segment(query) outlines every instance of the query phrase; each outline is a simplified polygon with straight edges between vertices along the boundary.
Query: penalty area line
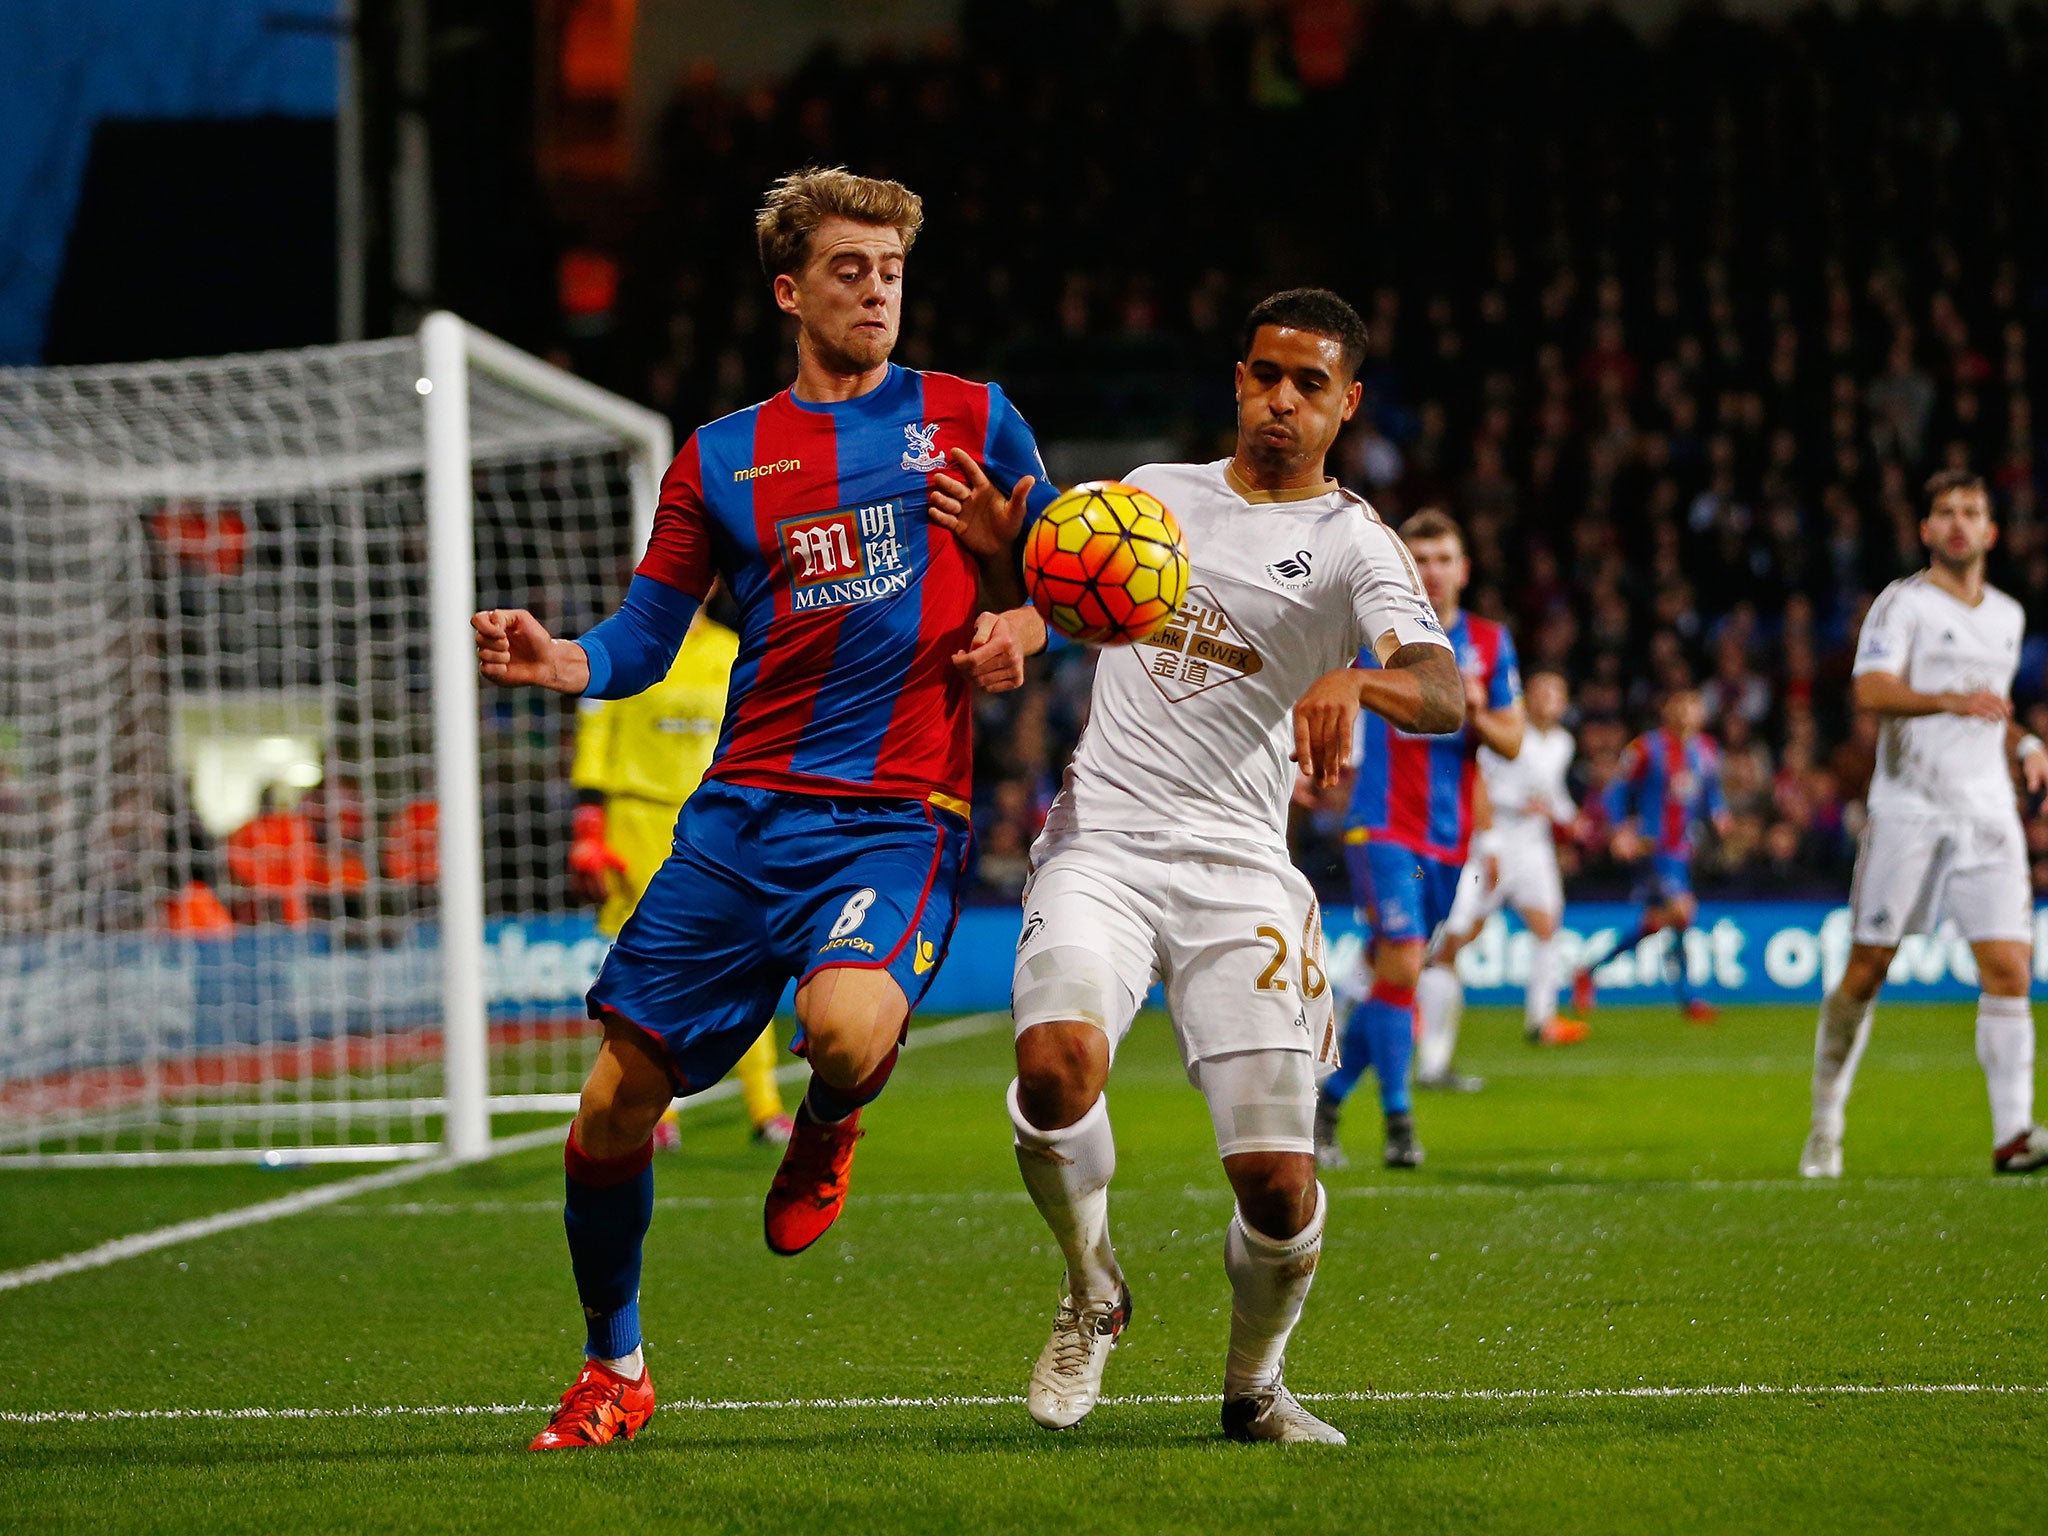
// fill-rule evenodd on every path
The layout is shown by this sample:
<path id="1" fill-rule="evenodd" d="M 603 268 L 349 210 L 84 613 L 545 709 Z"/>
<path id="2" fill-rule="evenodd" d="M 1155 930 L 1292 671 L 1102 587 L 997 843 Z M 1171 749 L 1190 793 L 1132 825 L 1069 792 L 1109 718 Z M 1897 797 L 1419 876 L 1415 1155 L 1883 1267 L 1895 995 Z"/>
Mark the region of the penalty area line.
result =
<path id="1" fill-rule="evenodd" d="M 1914 1383 L 1787 1385 L 1743 1384 L 1616 1387 L 1297 1392 L 1302 1402 L 1331 1404 L 1476 1403 L 1522 1403 L 1696 1399 L 1973 1396 L 2031 1396 L 2048 1394 L 2048 1384 Z M 361 1405 L 331 1408 L 277 1407 L 0 1411 L 0 1423 L 20 1425 L 195 1421 L 210 1422 L 518 1416 L 553 1411 L 553 1402 L 455 1405 Z M 1018 1394 L 761 1399 L 685 1399 L 661 1402 L 662 1411 L 687 1413 L 919 1410 L 1024 1406 L 1026 1398 Z M 1100 1407 L 1167 1406 L 1212 1406 L 1221 1402 L 1217 1394 L 1132 1394 L 1102 1398 Z"/>
<path id="2" fill-rule="evenodd" d="M 0 1294 L 113 1264 L 165 1248 L 283 1219 L 359 1196 L 410 1183 L 468 1165 L 457 1159 L 435 1157 L 298 1191 L 282 1197 L 114 1239 L 88 1249 L 0 1273 Z M 947 1044 L 985 1034 L 1010 1018 L 1006 1012 L 970 1015 L 910 1032 L 903 1050 Z M 565 1134 L 563 1125 L 557 1124 L 493 1141 L 485 1161 L 553 1144 Z M 679 1102 L 682 1109 L 737 1096 L 739 1084 L 731 1078 Z M 788 1081 L 809 1071 L 803 1062 L 779 1070 L 778 1080 Z"/>

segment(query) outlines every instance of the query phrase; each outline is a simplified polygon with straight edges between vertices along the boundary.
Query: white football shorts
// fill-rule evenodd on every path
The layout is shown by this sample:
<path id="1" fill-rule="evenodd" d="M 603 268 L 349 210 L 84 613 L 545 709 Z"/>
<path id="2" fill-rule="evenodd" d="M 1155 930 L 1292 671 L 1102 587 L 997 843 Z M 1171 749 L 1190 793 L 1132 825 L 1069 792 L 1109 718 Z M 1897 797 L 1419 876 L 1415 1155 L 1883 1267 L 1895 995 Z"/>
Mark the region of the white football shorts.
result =
<path id="1" fill-rule="evenodd" d="M 1932 816 L 1873 810 L 1862 834 L 1850 895 L 1854 942 L 1874 946 L 1896 946 L 1905 935 L 1932 933 L 1945 917 L 1953 919 L 1961 936 L 1969 942 L 2004 940 L 2032 942 L 2033 920 L 2029 867 L 2024 837 L 2017 817 Z"/>
<path id="2" fill-rule="evenodd" d="M 1473 840 L 1444 929 L 1461 939 L 1468 938 L 1492 915 L 1506 907 L 1519 913 L 1542 912 L 1558 915 L 1563 911 L 1564 897 L 1554 844 L 1546 833 L 1542 837 L 1482 838 Z"/>
<path id="3" fill-rule="evenodd" d="M 1012 985 L 1016 1032 L 1044 1022 L 1092 1022 L 1107 1034 L 1113 1058 L 1152 984 L 1162 981 L 1184 1067 L 1198 1087 L 1197 1063 L 1246 1051 L 1285 1050 L 1307 1054 L 1318 1077 L 1335 1068 L 1339 1057 L 1333 1000 L 1324 962 L 1321 914 L 1316 896 L 1284 851 L 1247 842 L 1195 839 L 1178 834 L 1095 832 L 1072 834 L 1053 847 L 1040 846 L 1023 900 L 1024 918 Z"/>

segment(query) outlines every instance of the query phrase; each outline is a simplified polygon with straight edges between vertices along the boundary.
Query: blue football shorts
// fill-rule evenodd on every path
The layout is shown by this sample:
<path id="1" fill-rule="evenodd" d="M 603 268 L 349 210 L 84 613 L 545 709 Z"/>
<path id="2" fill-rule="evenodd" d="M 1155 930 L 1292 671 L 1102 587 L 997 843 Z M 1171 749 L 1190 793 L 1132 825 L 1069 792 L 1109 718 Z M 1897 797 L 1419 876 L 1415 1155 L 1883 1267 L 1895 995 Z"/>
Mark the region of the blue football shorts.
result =
<path id="1" fill-rule="evenodd" d="M 678 1094 L 698 1092 L 721 1080 L 759 1036 L 788 986 L 835 965 L 888 970 L 915 1009 L 942 963 L 954 928 L 971 837 L 969 821 L 950 810 L 919 800 L 813 796 L 706 781 L 688 798 L 677 821 L 674 848 L 623 927 L 586 999 L 592 1017 L 618 1016 L 660 1041 Z"/>
<path id="2" fill-rule="evenodd" d="M 1632 890 L 1632 901 L 1646 905 L 1659 905 L 1693 894 L 1689 856 L 1660 852 L 1651 855 L 1640 870 Z"/>
<path id="3" fill-rule="evenodd" d="M 1368 838 L 1346 843 L 1346 858 L 1356 907 L 1368 941 L 1376 937 L 1392 942 L 1427 941 L 1450 913 L 1463 865 L 1435 859 L 1394 843 Z"/>

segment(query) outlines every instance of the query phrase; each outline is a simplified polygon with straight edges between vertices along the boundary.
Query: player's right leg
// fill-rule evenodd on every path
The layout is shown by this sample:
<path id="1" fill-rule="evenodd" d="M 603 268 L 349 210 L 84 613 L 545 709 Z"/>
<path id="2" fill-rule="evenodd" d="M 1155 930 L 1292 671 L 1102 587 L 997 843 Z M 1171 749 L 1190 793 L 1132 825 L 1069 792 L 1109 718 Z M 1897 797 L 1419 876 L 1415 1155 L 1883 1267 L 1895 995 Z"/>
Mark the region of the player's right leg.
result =
<path id="1" fill-rule="evenodd" d="M 1107 1191 L 1117 1160 L 1104 1088 L 1114 1055 L 1153 979 L 1155 902 L 1148 861 L 1129 853 L 1117 838 L 1099 837 L 1054 851 L 1040 861 L 1025 895 L 1024 929 L 1016 959 L 1013 993 L 1018 1074 L 1007 1095 L 1017 1160 L 1027 1190 L 1064 1255 L 1066 1274 L 1050 1337 L 1032 1370 L 1027 1404 L 1034 1419 L 1049 1429 L 1069 1428 L 1093 1410 L 1109 1353 L 1130 1319 L 1130 1294 L 1110 1240 Z"/>
<path id="2" fill-rule="evenodd" d="M 1389 1167 L 1413 1167 L 1422 1161 L 1422 1152 L 1414 1137 L 1409 1069 L 1414 1047 L 1414 989 L 1422 971 L 1425 946 L 1431 927 L 1427 920 L 1424 860 L 1408 849 L 1382 841 L 1369 841 L 1346 846 L 1355 899 L 1371 938 L 1372 985 L 1367 997 L 1353 1009 L 1343 1031 L 1341 1065 L 1321 1085 L 1316 1122 L 1317 1159 L 1325 1168 L 1342 1168 L 1348 1163 L 1337 1135 L 1343 1105 L 1368 1066 L 1377 1074 L 1386 1132 L 1386 1162 Z"/>
<path id="3" fill-rule="evenodd" d="M 1842 976 L 1821 1002 L 1816 1028 L 1810 1130 L 1798 1162 L 1802 1177 L 1833 1178 L 1841 1176 L 1846 1105 L 1872 1026 L 1874 1005 L 1902 935 L 1925 927 L 1948 877 L 1948 849 L 1931 820 L 1872 813 L 1862 834 L 1849 896 L 1852 944 Z"/>
<path id="4" fill-rule="evenodd" d="M 640 1350 L 638 1296 L 642 1246 L 652 1213 L 652 1134 L 672 1096 L 707 1089 L 728 1072 L 771 1014 L 788 974 L 765 950 L 759 894 L 739 868 L 730 803 L 714 791 L 693 798 L 678 832 L 675 852 L 653 880 L 609 953 L 589 996 L 590 1009 L 605 1035 L 565 1151 L 565 1228 L 587 1327 L 586 1366 L 535 1450 L 594 1445 L 635 1433 L 654 1407 Z"/>
<path id="5" fill-rule="evenodd" d="M 663 1051 L 638 1028 L 615 1017 L 605 1019 L 605 1036 L 582 1093 L 580 1106 L 565 1147 L 565 1224 L 575 1280 L 586 1321 L 586 1364 L 547 1427 L 532 1441 L 530 1450 L 597 1447 L 623 1434 L 630 1441 L 651 1415 L 656 1402 L 642 1352 L 638 1300 L 643 1241 L 652 1215 L 652 1132 L 670 1102 L 671 1085 Z"/>

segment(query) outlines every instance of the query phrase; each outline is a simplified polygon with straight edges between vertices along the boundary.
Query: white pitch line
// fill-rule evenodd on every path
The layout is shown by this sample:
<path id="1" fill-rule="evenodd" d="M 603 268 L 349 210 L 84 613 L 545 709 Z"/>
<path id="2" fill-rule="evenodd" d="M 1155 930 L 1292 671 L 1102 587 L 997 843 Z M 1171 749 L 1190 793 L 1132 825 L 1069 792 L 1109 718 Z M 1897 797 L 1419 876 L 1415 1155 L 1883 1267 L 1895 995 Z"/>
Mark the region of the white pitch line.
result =
<path id="1" fill-rule="evenodd" d="M 1548 1196 L 1600 1196 L 1637 1193 L 1795 1193 L 1814 1198 L 1881 1191 L 1936 1189 L 1958 1194 L 1995 1190 L 2048 1192 L 2048 1180 L 1985 1176 L 1876 1177 L 1830 1181 L 1804 1179 L 1658 1180 L 1513 1184 L 1384 1184 L 1325 1187 L 1333 1199 L 1498 1197 L 1517 1201 Z M 404 1218 L 456 1217 L 474 1214 L 559 1215 L 560 1200 L 479 1200 L 341 1204 L 326 1212 L 332 1216 Z M 1030 1195 L 1020 1190 L 962 1190 L 927 1192 L 884 1191 L 861 1194 L 856 1202 L 862 1206 L 976 1206 L 1029 1203 Z M 1223 1203 L 1233 1198 L 1226 1187 L 1187 1186 L 1172 1190 L 1137 1188 L 1115 1191 L 1119 1200 L 1163 1198 L 1185 1201 Z M 653 1204 L 658 1210 L 713 1211 L 758 1205 L 759 1196 L 658 1196 Z"/>
<path id="2" fill-rule="evenodd" d="M 434 1158 L 301 1190 L 279 1198 L 118 1238 L 79 1252 L 0 1273 L 0 1292 L 15 1290 L 112 1264 L 168 1247 L 270 1222 L 449 1171 L 464 1165 L 453 1159 Z M 987 1033 L 1010 1015 L 984 1012 L 911 1032 L 903 1049 L 941 1045 Z M 496 1158 L 552 1144 L 565 1134 L 560 1124 L 494 1140 L 487 1158 Z M 683 1109 L 735 1096 L 739 1087 L 730 1079 L 680 1102 Z M 779 1080 L 806 1073 L 808 1068 L 801 1063 L 778 1071 Z"/>
<path id="3" fill-rule="evenodd" d="M 1823 1397 L 2028 1396 L 2048 1394 L 2048 1384 L 1919 1383 L 1786 1385 L 1744 1384 L 1617 1387 L 1303 1392 L 1295 1394 L 1304 1402 L 1376 1404 L 1457 1402 L 1494 1403 Z M 0 1411 L 0 1423 L 26 1425 L 130 1422 L 359 1419 L 516 1416 L 552 1411 L 554 1403 L 311 1408 L 203 1408 Z M 763 1399 L 682 1399 L 661 1402 L 661 1409 L 684 1413 L 915 1410 L 1023 1406 L 1027 1400 L 1020 1394 Z M 1221 1401 L 1215 1394 L 1131 1394 L 1103 1398 L 1100 1406 L 1205 1406 Z"/>

